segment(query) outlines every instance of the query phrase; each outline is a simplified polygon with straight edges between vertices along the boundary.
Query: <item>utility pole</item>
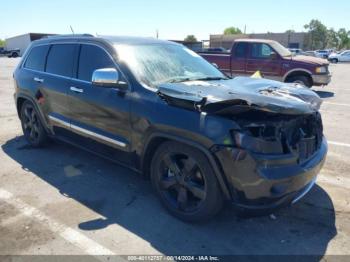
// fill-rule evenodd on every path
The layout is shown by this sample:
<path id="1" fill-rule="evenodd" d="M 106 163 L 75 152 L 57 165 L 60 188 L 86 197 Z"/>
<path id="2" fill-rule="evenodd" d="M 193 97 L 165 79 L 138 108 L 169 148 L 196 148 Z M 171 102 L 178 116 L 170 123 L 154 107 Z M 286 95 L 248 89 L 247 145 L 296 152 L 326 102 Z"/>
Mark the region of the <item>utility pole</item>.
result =
<path id="1" fill-rule="evenodd" d="M 73 35 L 75 35 L 75 33 L 71 25 L 70 24 L 70 28 Z"/>
<path id="2" fill-rule="evenodd" d="M 156 29 L 156 37 L 158 40 L 159 36 L 159 31 L 160 30 Z"/>

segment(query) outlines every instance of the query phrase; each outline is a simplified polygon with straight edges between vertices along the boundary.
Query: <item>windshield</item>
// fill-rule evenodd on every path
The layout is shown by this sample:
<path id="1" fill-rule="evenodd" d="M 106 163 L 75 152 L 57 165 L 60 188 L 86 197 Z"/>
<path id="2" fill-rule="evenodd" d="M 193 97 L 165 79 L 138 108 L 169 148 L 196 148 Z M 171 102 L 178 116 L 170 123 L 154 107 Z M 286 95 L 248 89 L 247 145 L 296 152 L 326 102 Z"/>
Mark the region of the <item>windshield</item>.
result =
<path id="1" fill-rule="evenodd" d="M 283 57 L 290 56 L 292 56 L 292 54 L 289 50 L 279 43 L 277 42 L 271 42 L 270 44 L 275 50 L 275 51 Z"/>
<path id="2" fill-rule="evenodd" d="M 125 45 L 121 44 L 115 46 L 118 55 L 118 59 L 126 64 L 138 80 L 142 83 L 152 87 L 156 87 L 160 84 L 170 82 L 178 82 L 194 80 L 205 80 L 228 79 L 218 69 L 194 52 L 181 45 L 169 44 L 156 44 L 134 45 Z"/>

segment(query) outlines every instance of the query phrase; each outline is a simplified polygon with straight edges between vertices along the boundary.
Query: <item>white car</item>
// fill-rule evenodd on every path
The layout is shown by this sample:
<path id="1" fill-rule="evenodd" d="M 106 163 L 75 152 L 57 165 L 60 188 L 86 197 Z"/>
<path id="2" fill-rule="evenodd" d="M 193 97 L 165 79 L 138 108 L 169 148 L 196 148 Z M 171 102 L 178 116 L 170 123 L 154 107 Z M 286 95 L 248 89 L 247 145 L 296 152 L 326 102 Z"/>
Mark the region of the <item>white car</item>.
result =
<path id="1" fill-rule="evenodd" d="M 328 60 L 334 63 L 343 62 L 350 62 L 350 50 L 346 50 L 340 53 L 332 53 L 328 58 Z"/>

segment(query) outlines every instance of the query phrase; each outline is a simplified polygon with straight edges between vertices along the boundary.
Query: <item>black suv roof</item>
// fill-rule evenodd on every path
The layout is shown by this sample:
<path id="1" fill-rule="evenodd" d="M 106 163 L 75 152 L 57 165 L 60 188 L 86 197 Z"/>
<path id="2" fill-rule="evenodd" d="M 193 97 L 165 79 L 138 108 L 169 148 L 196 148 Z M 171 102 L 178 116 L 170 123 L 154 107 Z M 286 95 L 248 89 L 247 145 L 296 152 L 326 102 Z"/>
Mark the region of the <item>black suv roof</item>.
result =
<path id="1" fill-rule="evenodd" d="M 156 43 L 171 44 L 178 45 L 177 43 L 169 41 L 156 39 L 151 37 L 146 37 L 124 36 L 98 36 L 96 37 L 90 34 L 81 34 L 77 35 L 59 35 L 51 36 L 35 41 L 37 43 L 43 43 L 50 42 L 48 43 L 57 42 L 71 40 L 71 41 L 84 40 L 90 40 L 103 42 L 107 41 L 111 43 L 116 43 L 133 45 L 142 44 L 158 44 Z"/>

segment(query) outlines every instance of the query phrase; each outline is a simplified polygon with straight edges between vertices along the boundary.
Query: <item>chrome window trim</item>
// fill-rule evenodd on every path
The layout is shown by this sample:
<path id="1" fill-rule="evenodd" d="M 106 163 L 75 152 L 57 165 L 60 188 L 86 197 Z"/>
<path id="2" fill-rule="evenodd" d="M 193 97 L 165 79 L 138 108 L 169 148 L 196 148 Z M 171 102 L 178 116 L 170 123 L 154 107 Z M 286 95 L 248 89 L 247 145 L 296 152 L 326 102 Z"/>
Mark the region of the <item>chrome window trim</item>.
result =
<path id="1" fill-rule="evenodd" d="M 103 141 L 111 143 L 121 147 L 126 147 L 127 145 L 127 144 L 118 140 L 113 139 L 105 136 L 86 129 L 73 124 L 68 123 L 70 122 L 65 121 L 53 116 L 49 115 L 49 119 L 66 127 L 72 128 L 71 129 L 85 134 L 91 137 L 97 138 L 103 140 Z"/>
<path id="2" fill-rule="evenodd" d="M 63 78 L 80 82 L 88 84 L 92 84 L 92 82 L 90 81 L 83 80 L 73 77 L 68 77 L 51 73 L 47 73 L 49 72 L 35 70 L 24 67 L 25 64 L 32 49 L 35 47 L 48 45 L 48 46 L 52 45 L 61 44 L 69 44 L 84 45 L 82 44 L 95 46 L 101 49 L 106 53 L 113 63 L 117 69 L 122 75 L 125 79 L 128 85 L 128 90 L 131 90 L 131 85 L 129 80 L 124 73 L 120 68 L 120 66 L 118 65 L 113 57 L 105 48 L 99 45 L 94 43 L 77 40 L 78 41 L 54 42 L 39 44 L 32 46 L 27 50 L 28 54 L 25 58 L 21 64 L 21 68 L 27 70 L 33 71 L 34 72 L 47 74 L 53 76 L 57 76 Z"/>

